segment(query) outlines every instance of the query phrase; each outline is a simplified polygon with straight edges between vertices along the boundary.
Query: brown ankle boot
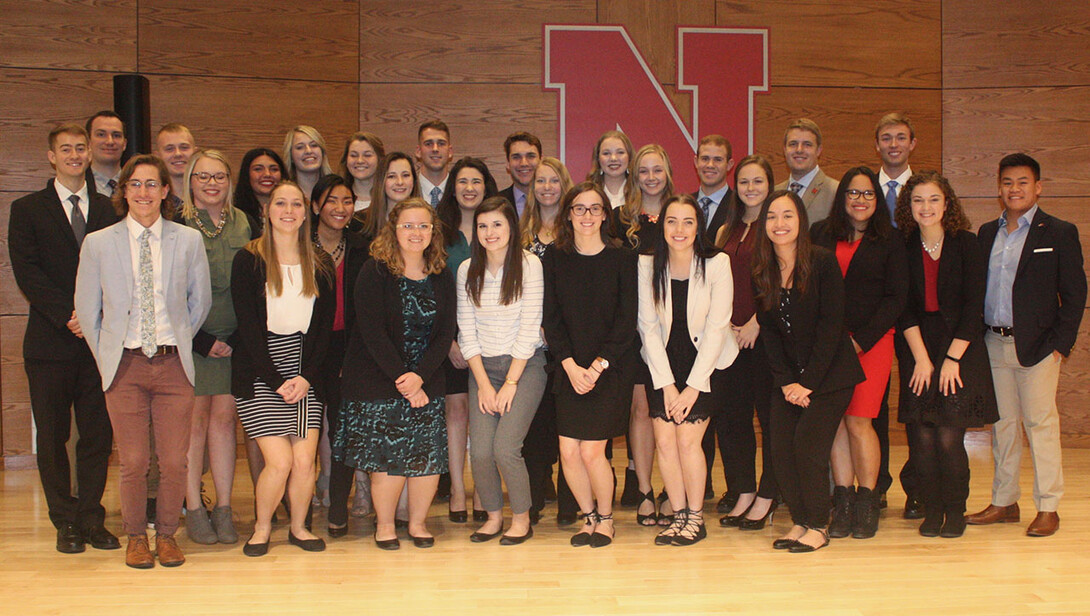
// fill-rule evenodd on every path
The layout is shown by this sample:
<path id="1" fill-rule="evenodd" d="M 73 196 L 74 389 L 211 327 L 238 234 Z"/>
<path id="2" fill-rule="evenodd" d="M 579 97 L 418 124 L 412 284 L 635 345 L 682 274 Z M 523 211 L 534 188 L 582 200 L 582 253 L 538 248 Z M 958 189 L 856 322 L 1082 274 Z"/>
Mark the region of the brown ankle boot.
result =
<path id="1" fill-rule="evenodd" d="M 156 551 L 160 564 L 165 567 L 174 567 L 182 565 L 186 560 L 173 535 L 157 535 L 156 542 Z"/>

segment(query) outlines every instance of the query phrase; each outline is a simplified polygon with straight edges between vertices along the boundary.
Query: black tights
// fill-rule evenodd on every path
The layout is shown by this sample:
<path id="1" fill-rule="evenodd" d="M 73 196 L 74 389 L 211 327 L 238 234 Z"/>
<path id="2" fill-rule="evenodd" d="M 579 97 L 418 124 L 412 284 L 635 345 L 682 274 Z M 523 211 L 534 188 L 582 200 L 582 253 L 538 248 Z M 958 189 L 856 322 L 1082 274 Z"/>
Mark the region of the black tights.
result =
<path id="1" fill-rule="evenodd" d="M 910 449 L 910 455 L 919 479 L 919 496 L 926 507 L 930 509 L 964 513 L 969 490 L 970 473 L 967 453 L 964 444 L 965 428 L 918 423 L 908 423 L 906 427 Z"/>

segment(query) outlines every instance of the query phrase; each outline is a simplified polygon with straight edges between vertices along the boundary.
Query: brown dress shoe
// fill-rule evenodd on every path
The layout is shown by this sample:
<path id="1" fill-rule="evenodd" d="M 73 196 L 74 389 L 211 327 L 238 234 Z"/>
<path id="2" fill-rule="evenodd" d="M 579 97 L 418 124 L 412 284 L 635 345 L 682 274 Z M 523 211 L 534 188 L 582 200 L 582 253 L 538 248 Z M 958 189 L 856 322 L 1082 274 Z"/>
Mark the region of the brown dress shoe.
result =
<path id="1" fill-rule="evenodd" d="M 1028 527 L 1026 534 L 1032 537 L 1046 537 L 1055 534 L 1059 527 L 1060 518 L 1056 512 L 1039 512 Z"/>
<path id="2" fill-rule="evenodd" d="M 126 565 L 133 568 L 142 569 L 149 569 L 154 567 L 154 557 L 150 551 L 148 539 L 146 535 L 129 535 L 126 556 Z"/>
<path id="3" fill-rule="evenodd" d="M 160 564 L 165 567 L 174 567 L 182 565 L 186 560 L 173 535 L 157 535 L 156 542 L 156 551 Z"/>
<path id="4" fill-rule="evenodd" d="M 986 509 L 975 514 L 967 516 L 965 520 L 967 524 L 974 525 L 988 525 L 996 523 L 1018 523 L 1020 520 L 1020 512 L 1018 504 L 1015 503 L 1007 506 L 998 506 L 990 504 Z"/>

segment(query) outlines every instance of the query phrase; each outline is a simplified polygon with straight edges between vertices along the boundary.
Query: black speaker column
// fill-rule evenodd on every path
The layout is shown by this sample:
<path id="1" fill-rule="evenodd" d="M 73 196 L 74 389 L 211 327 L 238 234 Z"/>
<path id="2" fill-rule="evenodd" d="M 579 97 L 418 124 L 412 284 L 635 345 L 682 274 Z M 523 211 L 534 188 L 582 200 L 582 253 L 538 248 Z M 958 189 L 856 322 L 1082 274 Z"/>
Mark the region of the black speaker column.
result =
<path id="1" fill-rule="evenodd" d="M 114 109 L 124 122 L 127 144 L 122 160 L 123 165 L 132 155 L 151 152 L 150 101 L 150 93 L 149 82 L 146 77 L 136 74 L 122 74 L 113 76 L 114 102 Z"/>

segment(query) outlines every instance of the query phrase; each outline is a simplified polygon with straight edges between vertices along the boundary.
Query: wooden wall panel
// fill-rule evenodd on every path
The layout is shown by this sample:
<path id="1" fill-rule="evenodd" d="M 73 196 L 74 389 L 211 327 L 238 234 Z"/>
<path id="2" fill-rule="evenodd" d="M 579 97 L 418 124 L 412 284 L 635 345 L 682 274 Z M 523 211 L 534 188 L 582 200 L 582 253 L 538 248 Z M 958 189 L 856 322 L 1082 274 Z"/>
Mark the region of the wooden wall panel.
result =
<path id="1" fill-rule="evenodd" d="M 360 83 L 406 83 L 466 82 L 541 84 L 543 23 L 595 23 L 596 2 L 592 0 L 557 0 L 546 4 L 525 0 L 476 0 L 472 3 L 449 0 L 409 3 L 398 0 L 366 0 L 360 2 Z M 361 96 L 365 95 L 366 87 L 361 87 Z"/>
<path id="2" fill-rule="evenodd" d="M 0 30 L 0 67 L 96 70 L 121 72 L 135 70 L 137 54 L 135 30 L 137 7 L 137 0 L 117 0 L 106 2 L 99 0 L 24 0 L 3 2 L 3 26 Z"/>
<path id="3" fill-rule="evenodd" d="M 603 0 L 599 3 L 598 22 L 604 24 L 623 24 L 656 78 L 663 84 L 677 85 L 677 26 L 715 24 L 715 0 L 695 0 L 673 3 L 656 0 Z M 609 60 L 602 59 L 603 64 Z"/>
<path id="4" fill-rule="evenodd" d="M 423 122 L 438 117 L 444 120 L 450 128 L 455 159 L 468 155 L 484 158 L 501 189 L 511 184 L 504 167 L 503 141 L 511 133 L 522 129 L 540 137 L 545 155 L 557 156 L 556 93 L 543 91 L 538 85 L 399 84 L 377 88 L 361 87 L 359 124 L 363 130 L 370 130 L 381 136 L 388 152 L 400 149 L 412 154 L 417 142 L 417 127 Z"/>
<path id="5" fill-rule="evenodd" d="M 881 164 L 875 149 L 874 128 L 879 118 L 886 113 L 894 110 L 906 112 L 914 123 L 918 144 L 913 154 L 912 165 L 914 169 L 939 168 L 942 136 L 940 126 L 940 91 L 929 90 L 867 89 L 779 87 L 755 99 L 756 151 L 770 157 L 773 162 L 777 181 L 782 181 L 787 175 L 783 152 L 783 136 L 786 126 L 795 118 L 808 117 L 817 122 L 823 133 L 823 151 L 820 163 L 823 170 L 832 177 L 839 178 L 850 166 L 867 165 L 876 168 Z"/>
<path id="6" fill-rule="evenodd" d="M 1090 195 L 1090 124 L 1090 86 L 1076 87 L 1002 87 L 943 91 L 944 168 L 947 174 L 965 194 L 979 196 L 995 194 L 995 181 L 999 160 L 1008 153 L 1025 151 L 1040 162 L 1047 189 L 1053 195 Z"/>
<path id="7" fill-rule="evenodd" d="M 301 81 L 149 75 L 153 102 L 152 121 L 153 130 L 167 122 L 180 122 L 191 128 L 199 147 L 212 147 L 224 150 L 232 162 L 235 175 L 244 152 L 260 145 L 281 153 L 286 131 L 295 125 L 308 124 L 315 126 L 326 138 L 334 164 L 339 157 L 344 137 L 357 129 L 358 121 L 356 112 L 358 87 L 354 84 L 317 83 Z"/>
<path id="8" fill-rule="evenodd" d="M 1090 12 L 1086 3 L 1077 0 L 1046 3 L 1047 7 L 1038 0 L 1011 0 L 993 3 L 986 9 L 973 0 L 942 0 L 944 88 L 1090 85 L 1090 47 L 1086 44 L 1090 32 Z"/>
<path id="9" fill-rule="evenodd" d="M 356 81 L 359 49 L 357 3 L 340 0 L 310 0 L 306 2 L 250 2 L 246 0 L 140 0 L 139 24 L 140 32 L 140 51 L 139 68 L 142 72 L 310 80 Z M 315 106 L 321 98 L 315 96 Z"/>
<path id="10" fill-rule="evenodd" d="M 939 0 L 878 0 L 862 3 L 839 0 L 718 0 L 715 25 L 730 27 L 768 27 L 770 31 L 770 78 L 773 85 L 798 85 L 937 88 L 942 87 L 941 44 L 941 8 Z"/>
<path id="11" fill-rule="evenodd" d="M 22 359 L 22 341 L 26 323 L 26 316 L 2 316 L 0 320 L 0 379 L 2 383 L 3 400 L 0 404 L 0 420 L 2 427 L 4 456 L 31 454 L 31 426 L 32 420 L 28 387 Z"/>
<path id="12" fill-rule="evenodd" d="M 0 116 L 0 186 L 5 191 L 31 192 L 41 189 L 53 173 L 46 157 L 48 132 L 57 124 L 68 122 L 84 123 L 86 118 L 98 110 L 112 108 L 112 76 L 107 73 L 14 69 L 0 69 L 0 91 L 4 92 Z"/>
<path id="13" fill-rule="evenodd" d="M 8 226 L 10 215 L 10 206 L 13 201 L 24 194 L 16 192 L 0 192 L 0 315 L 23 314 L 27 313 L 28 304 L 16 285 L 12 271 L 8 247 Z"/>

